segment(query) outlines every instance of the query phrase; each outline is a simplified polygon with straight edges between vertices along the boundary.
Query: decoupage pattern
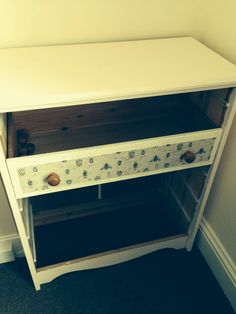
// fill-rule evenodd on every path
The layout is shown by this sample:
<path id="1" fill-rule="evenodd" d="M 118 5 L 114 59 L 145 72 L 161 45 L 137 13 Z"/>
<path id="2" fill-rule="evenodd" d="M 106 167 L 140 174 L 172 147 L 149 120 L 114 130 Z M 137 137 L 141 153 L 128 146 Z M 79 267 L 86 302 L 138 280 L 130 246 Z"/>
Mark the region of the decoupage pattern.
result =
<path id="1" fill-rule="evenodd" d="M 120 152 L 116 151 L 112 153 L 95 156 L 91 156 L 80 158 L 79 153 L 77 160 L 65 160 L 58 162 L 32 166 L 18 169 L 18 173 L 23 194 L 27 193 L 51 189 L 56 191 L 57 187 L 50 186 L 47 182 L 48 175 L 53 172 L 57 173 L 60 177 L 60 182 L 59 187 L 80 186 L 91 184 L 99 184 L 101 180 L 106 180 L 110 181 L 115 180 L 118 176 L 121 179 L 126 179 L 130 176 L 139 176 L 145 172 L 154 173 L 161 169 L 175 167 L 187 164 L 182 155 L 188 150 L 194 153 L 196 156 L 194 163 L 209 160 L 214 144 L 215 138 L 210 139 L 174 144 L 169 144 L 162 146 L 157 146 Z"/>

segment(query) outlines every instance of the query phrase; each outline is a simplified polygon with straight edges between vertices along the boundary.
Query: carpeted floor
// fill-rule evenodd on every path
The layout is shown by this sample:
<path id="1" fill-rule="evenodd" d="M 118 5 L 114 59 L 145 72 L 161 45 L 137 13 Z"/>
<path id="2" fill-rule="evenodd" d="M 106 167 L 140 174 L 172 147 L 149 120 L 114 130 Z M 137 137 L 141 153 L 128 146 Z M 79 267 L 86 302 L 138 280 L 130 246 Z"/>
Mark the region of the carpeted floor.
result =
<path id="1" fill-rule="evenodd" d="M 59 314 L 66 313 L 71 314 L 75 313 L 82 314 L 193 314 L 227 314 L 234 313 L 223 293 L 198 250 L 194 249 L 191 253 L 181 250 L 162 250 L 132 261 L 109 267 L 98 269 L 72 273 L 59 277 L 50 283 L 42 286 L 42 291 L 35 292 L 30 277 L 25 260 L 20 258 L 14 262 L 0 265 L 0 314 L 42 314 Z"/>

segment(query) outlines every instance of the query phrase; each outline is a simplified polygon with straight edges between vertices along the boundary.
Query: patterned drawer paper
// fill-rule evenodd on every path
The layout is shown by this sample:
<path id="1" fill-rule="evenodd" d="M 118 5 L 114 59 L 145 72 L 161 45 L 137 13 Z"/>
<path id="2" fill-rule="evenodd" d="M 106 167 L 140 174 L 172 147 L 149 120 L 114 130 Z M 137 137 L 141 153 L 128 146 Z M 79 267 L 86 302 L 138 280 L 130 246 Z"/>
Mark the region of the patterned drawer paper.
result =
<path id="1" fill-rule="evenodd" d="M 187 164 L 183 158 L 183 154 L 188 150 L 192 151 L 197 156 L 193 163 L 196 163 L 209 160 L 214 145 L 215 137 L 210 139 L 174 144 L 168 144 L 164 146 L 155 146 L 141 149 L 118 152 L 96 156 L 88 156 L 80 159 L 79 152 L 77 160 L 64 160 L 59 162 L 36 165 L 18 169 L 18 173 L 22 191 L 24 193 L 29 193 L 49 189 L 56 190 L 57 188 L 49 185 L 46 180 L 49 174 L 53 172 L 57 173 L 60 177 L 60 183 L 57 187 L 67 187 L 75 185 L 84 186 L 91 184 L 99 184 L 101 180 L 107 180 L 112 181 L 119 177 L 119 179 L 125 179 L 130 176 L 139 176 L 146 171 L 152 174 L 161 169 L 175 167 Z"/>

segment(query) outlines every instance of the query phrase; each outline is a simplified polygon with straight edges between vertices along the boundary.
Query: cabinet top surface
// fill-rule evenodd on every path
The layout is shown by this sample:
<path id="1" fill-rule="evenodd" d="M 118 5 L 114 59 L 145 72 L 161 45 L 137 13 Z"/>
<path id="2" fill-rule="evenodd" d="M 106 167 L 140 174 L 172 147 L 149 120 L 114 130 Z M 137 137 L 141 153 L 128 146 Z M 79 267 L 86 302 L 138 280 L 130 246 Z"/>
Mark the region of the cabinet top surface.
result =
<path id="1" fill-rule="evenodd" d="M 65 106 L 131 98 L 178 93 L 183 92 L 230 87 L 236 86 L 236 67 L 228 61 L 194 39 L 190 37 L 161 39 L 90 44 L 21 48 L 0 49 L 0 112 L 5 112 Z"/>

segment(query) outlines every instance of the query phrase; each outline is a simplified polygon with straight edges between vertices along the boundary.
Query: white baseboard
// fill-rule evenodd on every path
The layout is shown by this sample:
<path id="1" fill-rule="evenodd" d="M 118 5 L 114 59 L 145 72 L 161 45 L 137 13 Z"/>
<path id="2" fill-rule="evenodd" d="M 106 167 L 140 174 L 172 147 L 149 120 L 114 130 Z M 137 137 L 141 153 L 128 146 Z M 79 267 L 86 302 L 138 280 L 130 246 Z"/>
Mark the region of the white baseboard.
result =
<path id="1" fill-rule="evenodd" d="M 227 252 L 219 239 L 207 221 L 203 218 L 200 225 L 200 229 L 197 236 L 196 242 L 200 251 L 206 260 L 209 266 L 220 285 L 231 304 L 236 313 L 236 268 L 234 263 Z"/>
<path id="2" fill-rule="evenodd" d="M 14 261 L 16 257 L 21 257 L 24 255 L 20 240 L 18 234 L 11 234 L 9 235 L 0 237 L 0 263 L 4 263 L 12 261 Z"/>

